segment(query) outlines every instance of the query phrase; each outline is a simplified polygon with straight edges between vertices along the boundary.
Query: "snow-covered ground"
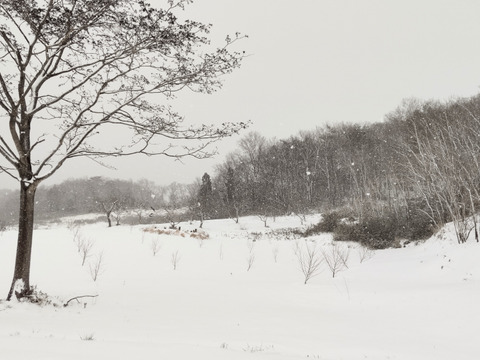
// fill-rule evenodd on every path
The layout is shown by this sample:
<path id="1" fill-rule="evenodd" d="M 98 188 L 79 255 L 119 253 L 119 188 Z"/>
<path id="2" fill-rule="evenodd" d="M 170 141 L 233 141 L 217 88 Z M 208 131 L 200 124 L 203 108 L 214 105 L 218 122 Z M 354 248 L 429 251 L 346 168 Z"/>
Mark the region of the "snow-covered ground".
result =
<path id="1" fill-rule="evenodd" d="M 325 262 L 320 273 L 305 284 L 297 255 L 315 247 L 318 258 L 334 254 L 329 234 L 296 240 L 280 229 L 300 226 L 300 219 L 294 216 L 269 220 L 269 229 L 256 217 L 242 218 L 237 225 L 232 220 L 206 221 L 203 231 L 210 237 L 202 240 L 191 236 L 196 224 L 180 224 L 182 231 L 163 234 L 142 231 L 149 226 L 107 228 L 103 223 L 73 229 L 63 225 L 35 231 L 32 267 L 32 284 L 63 303 L 76 296 L 95 295 L 99 297 L 71 301 L 67 307 L 40 306 L 15 302 L 0 301 L 0 359 L 167 359 L 205 360 L 246 359 L 288 360 L 303 359 L 340 359 L 463 360 L 480 358 L 480 245 L 472 241 L 459 246 L 448 228 L 440 235 L 425 242 L 403 248 L 364 253 L 356 244 L 336 244 L 343 256 L 349 255 L 344 268 L 334 277 Z M 6 296 L 12 276 L 16 233 L 8 230 L 0 235 L 0 299 Z M 93 244 L 83 267 L 77 243 Z M 96 282 L 92 278 L 95 266 L 101 264 Z"/>

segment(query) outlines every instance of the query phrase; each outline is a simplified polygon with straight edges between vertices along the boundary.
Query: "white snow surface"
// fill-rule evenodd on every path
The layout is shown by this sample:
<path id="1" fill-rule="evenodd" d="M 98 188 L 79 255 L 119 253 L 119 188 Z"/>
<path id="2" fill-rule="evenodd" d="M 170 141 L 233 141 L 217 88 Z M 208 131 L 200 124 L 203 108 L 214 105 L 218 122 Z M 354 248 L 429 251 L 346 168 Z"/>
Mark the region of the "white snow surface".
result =
<path id="1" fill-rule="evenodd" d="M 180 224 L 182 231 L 159 235 L 142 231 L 152 226 L 120 226 L 109 228 L 103 223 L 82 226 L 77 234 L 94 244 L 84 266 L 74 240 L 74 231 L 64 224 L 35 230 L 31 282 L 61 304 L 76 296 L 95 295 L 99 297 L 74 300 L 67 307 L 0 301 L 0 359 L 70 360 L 75 359 L 134 359 L 199 360 L 251 359 L 260 360 L 333 359 L 463 360 L 480 358 L 480 245 L 472 239 L 460 246 L 449 227 L 429 240 L 402 248 L 375 251 L 360 263 L 360 250 L 357 244 L 343 243 L 336 245 L 349 252 L 348 266 L 334 277 L 325 264 L 321 272 L 305 284 L 295 252 L 306 241 L 327 253 L 332 246 L 331 236 L 327 234 L 298 240 L 290 239 L 277 229 L 300 227 L 300 218 L 290 216 L 268 221 L 269 229 L 256 217 L 241 218 L 238 224 L 231 220 L 205 221 L 203 231 L 210 237 L 202 241 L 192 238 L 190 232 L 199 224 Z M 16 233 L 10 230 L 0 234 L 0 298 L 5 298 L 10 285 L 15 257 Z M 94 266 L 101 252 L 104 256 L 97 281 L 93 281 L 90 268 Z M 307 218 L 309 223 L 317 222 L 319 216 Z M 177 254 L 177 267 L 173 267 L 173 254 Z M 154 257 L 152 248 L 155 243 L 159 249 Z"/>

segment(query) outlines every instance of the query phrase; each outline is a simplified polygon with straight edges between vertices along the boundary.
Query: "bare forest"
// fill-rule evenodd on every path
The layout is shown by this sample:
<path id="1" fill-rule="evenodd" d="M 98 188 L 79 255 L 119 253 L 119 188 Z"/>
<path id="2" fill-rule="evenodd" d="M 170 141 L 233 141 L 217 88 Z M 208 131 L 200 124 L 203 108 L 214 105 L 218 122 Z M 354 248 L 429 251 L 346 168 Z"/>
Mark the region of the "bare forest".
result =
<path id="1" fill-rule="evenodd" d="M 147 223 L 161 219 L 175 226 L 182 221 L 199 221 L 200 226 L 208 219 L 230 218 L 238 223 L 239 216 L 256 215 L 266 226 L 278 216 L 294 214 L 303 219 L 307 213 L 322 211 L 325 215 L 323 223 L 311 231 L 334 231 L 337 240 L 355 240 L 374 248 L 394 247 L 398 238 L 415 240 L 428 237 L 445 222 L 454 222 L 458 242 L 463 242 L 473 231 L 477 237 L 477 215 L 480 204 L 479 174 L 480 96 L 445 103 L 405 100 L 397 109 L 386 116 L 384 122 L 367 125 L 348 124 L 320 127 L 314 130 L 302 132 L 287 139 L 269 139 L 256 132 L 247 133 L 239 142 L 236 150 L 228 155 L 212 174 L 205 173 L 185 184 L 174 183 L 168 186 L 156 186 L 153 179 L 136 182 L 96 178 L 71 180 L 58 185 L 48 186 L 38 191 L 38 219 L 93 212 L 108 218 L 109 225 L 123 223 Z M 3 194 L 2 220 L 7 224 L 16 213 L 14 195 L 8 192 Z"/>

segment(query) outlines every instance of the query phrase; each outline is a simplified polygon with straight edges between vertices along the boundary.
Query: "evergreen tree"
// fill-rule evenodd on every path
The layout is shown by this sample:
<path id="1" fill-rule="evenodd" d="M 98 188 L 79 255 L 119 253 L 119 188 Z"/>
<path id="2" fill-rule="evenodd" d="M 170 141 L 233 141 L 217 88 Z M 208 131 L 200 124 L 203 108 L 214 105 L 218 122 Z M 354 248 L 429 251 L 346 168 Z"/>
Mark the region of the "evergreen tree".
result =
<path id="1" fill-rule="evenodd" d="M 203 221 L 211 215 L 213 208 L 213 191 L 211 179 L 210 175 L 208 173 L 204 173 L 202 177 L 202 183 L 199 190 L 198 203 L 199 203 L 200 217 L 201 221 L 200 228 L 203 224 Z"/>
<path id="2" fill-rule="evenodd" d="M 241 198 L 238 193 L 237 185 L 235 179 L 235 173 L 234 169 L 230 166 L 228 166 L 227 171 L 225 176 L 225 180 L 224 184 L 226 193 L 224 198 L 224 202 L 227 208 L 228 216 L 234 219 L 238 224 L 240 213 L 241 203 Z"/>

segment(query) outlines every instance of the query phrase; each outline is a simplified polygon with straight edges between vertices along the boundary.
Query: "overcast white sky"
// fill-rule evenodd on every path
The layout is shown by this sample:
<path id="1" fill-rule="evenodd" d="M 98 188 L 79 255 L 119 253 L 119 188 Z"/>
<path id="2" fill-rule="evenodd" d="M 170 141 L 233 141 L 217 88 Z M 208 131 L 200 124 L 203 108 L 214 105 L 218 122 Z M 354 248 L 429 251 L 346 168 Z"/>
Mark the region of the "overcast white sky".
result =
<path id="1" fill-rule="evenodd" d="M 345 122 L 369 123 L 382 121 L 385 114 L 395 109 L 404 98 L 439 99 L 473 95 L 479 92 L 480 78 L 480 1 L 473 0 L 203 0 L 197 0 L 184 11 L 187 17 L 214 25 L 212 37 L 222 43 L 226 35 L 237 31 L 250 35 L 237 48 L 251 54 L 237 72 L 226 77 L 224 88 L 214 95 L 185 94 L 177 101 L 179 109 L 189 121 L 203 123 L 220 123 L 226 121 L 253 121 L 249 130 L 259 131 L 267 137 L 285 138 L 321 125 Z M 213 174 L 213 165 L 222 162 L 223 156 L 210 160 L 177 162 L 167 158 L 140 158 L 115 161 L 116 171 L 107 170 L 90 161 L 72 161 L 49 182 L 57 182 L 69 177 L 101 175 L 129 179 L 147 178 L 163 185 L 174 181 L 188 183 L 207 171 Z M 239 137 L 225 140 L 219 148 L 223 155 L 236 147 Z M 152 4 L 162 6 L 167 0 L 150 0 Z"/>

